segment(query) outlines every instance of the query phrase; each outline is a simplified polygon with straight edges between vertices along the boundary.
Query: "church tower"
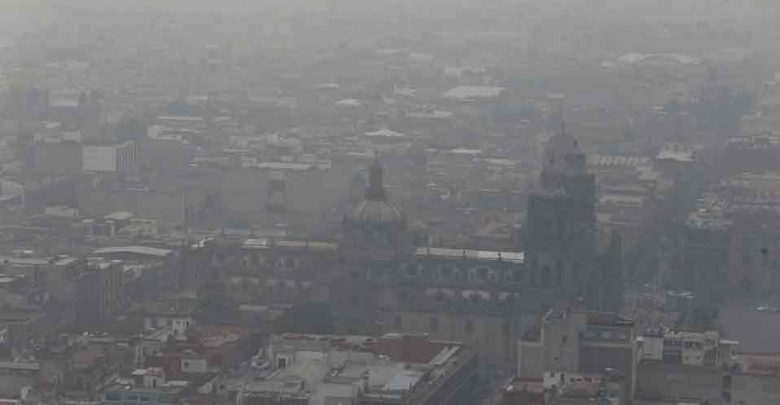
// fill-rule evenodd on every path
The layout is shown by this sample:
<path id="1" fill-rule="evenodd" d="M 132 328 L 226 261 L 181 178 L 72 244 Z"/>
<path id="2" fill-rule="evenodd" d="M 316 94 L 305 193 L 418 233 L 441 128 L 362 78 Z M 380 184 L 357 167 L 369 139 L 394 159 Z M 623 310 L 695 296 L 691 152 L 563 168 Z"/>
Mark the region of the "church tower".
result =
<path id="1" fill-rule="evenodd" d="M 590 276 L 597 261 L 597 237 L 595 207 L 596 192 L 594 175 L 588 173 L 585 155 L 581 150 L 577 140 L 567 132 L 563 124 L 561 130 L 549 140 L 544 151 L 542 171 L 537 186 L 529 196 L 525 231 L 526 249 L 526 260 L 533 284 L 539 288 L 558 291 L 570 298 L 585 297 L 591 284 Z"/>

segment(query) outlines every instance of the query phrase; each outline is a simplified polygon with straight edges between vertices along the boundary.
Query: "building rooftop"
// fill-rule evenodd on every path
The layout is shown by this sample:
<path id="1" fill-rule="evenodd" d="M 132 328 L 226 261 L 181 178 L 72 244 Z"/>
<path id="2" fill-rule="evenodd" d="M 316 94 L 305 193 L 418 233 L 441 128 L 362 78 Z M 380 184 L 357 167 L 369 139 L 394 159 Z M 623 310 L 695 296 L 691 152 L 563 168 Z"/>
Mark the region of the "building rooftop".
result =
<path id="1" fill-rule="evenodd" d="M 648 157 L 640 156 L 609 155 L 591 155 L 588 160 L 589 165 L 593 167 L 636 167 L 649 164 L 650 160 Z"/>
<path id="2" fill-rule="evenodd" d="M 335 251 L 338 246 L 334 243 L 318 241 L 303 241 L 283 240 L 273 241 L 269 239 L 261 238 L 254 238 L 250 239 L 246 239 L 242 246 L 245 249 L 270 249 L 274 247 L 307 249 L 325 251 Z"/>
<path id="3" fill-rule="evenodd" d="M 664 145 L 656 157 L 656 160 L 671 160 L 681 162 L 693 162 L 704 147 L 701 145 L 696 145 L 678 144 L 674 144 L 670 144 Z"/>
<path id="4" fill-rule="evenodd" d="M 109 247 L 96 249 L 92 254 L 99 255 L 128 254 L 157 257 L 166 257 L 172 253 L 173 250 L 142 246 L 137 246 L 129 246 Z"/>
<path id="5" fill-rule="evenodd" d="M 442 98 L 463 101 L 481 99 L 491 99 L 498 98 L 504 92 L 505 88 L 501 87 L 481 86 L 458 86 L 449 90 L 442 94 Z"/>
<path id="6" fill-rule="evenodd" d="M 780 376 L 780 354 L 741 354 L 736 356 L 737 363 L 739 364 L 739 368 L 742 373 L 757 375 L 776 376 Z"/>
<path id="7" fill-rule="evenodd" d="M 524 263 L 525 257 L 524 252 L 507 252 L 480 250 L 460 249 L 428 247 L 422 247 L 416 249 L 416 256 L 423 257 L 462 258 L 473 260 L 501 260 L 514 263 Z"/>
<path id="8" fill-rule="evenodd" d="M 286 334 L 270 337 L 269 354 L 290 356 L 290 363 L 261 380 L 256 379 L 242 385 L 242 389 L 247 395 L 264 397 L 281 395 L 303 400 L 312 405 L 324 404 L 336 397 L 352 400 L 358 396 L 380 398 L 384 401 L 400 401 L 411 396 L 425 396 L 449 378 L 453 372 L 466 363 L 473 351 L 462 343 L 433 341 L 424 335 L 409 335 L 389 334 L 381 337 Z"/>

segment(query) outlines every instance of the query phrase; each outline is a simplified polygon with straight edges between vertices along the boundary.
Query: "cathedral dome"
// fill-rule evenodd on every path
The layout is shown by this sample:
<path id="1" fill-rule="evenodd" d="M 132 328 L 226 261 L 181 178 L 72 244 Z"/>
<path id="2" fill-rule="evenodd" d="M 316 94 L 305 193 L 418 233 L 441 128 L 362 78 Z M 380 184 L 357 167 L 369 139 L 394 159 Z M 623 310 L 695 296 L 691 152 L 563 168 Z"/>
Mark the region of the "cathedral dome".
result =
<path id="1" fill-rule="evenodd" d="M 384 201 L 364 200 L 357 206 L 349 217 L 352 221 L 376 224 L 386 224 L 402 222 L 406 219 L 399 207 L 393 203 L 388 201 Z"/>
<path id="2" fill-rule="evenodd" d="M 383 186 L 383 171 L 376 158 L 369 169 L 369 183 L 365 195 L 365 199 L 355 207 L 348 219 L 354 222 L 358 222 L 374 224 L 389 224 L 403 222 L 405 221 L 405 216 L 399 207 L 395 204 L 387 200 L 387 196 Z"/>

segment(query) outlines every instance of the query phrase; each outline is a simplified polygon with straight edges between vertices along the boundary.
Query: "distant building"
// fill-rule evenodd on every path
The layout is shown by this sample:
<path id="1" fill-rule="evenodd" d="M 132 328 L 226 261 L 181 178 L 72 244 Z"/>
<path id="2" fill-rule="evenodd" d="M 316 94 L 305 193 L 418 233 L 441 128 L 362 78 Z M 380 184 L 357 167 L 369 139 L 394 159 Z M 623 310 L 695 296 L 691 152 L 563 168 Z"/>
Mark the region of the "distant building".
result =
<path id="1" fill-rule="evenodd" d="M 519 342 L 517 374 L 520 378 L 548 379 L 563 378 L 563 383 L 567 383 L 566 373 L 575 373 L 601 375 L 607 371 L 621 375 L 627 387 L 632 387 L 636 371 L 636 356 L 634 340 L 634 323 L 615 314 L 565 310 L 551 310 L 544 317 L 538 327 L 527 332 Z"/>
<path id="2" fill-rule="evenodd" d="M 663 146 L 655 158 L 654 165 L 655 169 L 664 176 L 670 179 L 674 179 L 681 174 L 688 171 L 701 161 L 702 157 L 703 145 L 691 145 L 687 144 L 671 143 Z"/>
<path id="3" fill-rule="evenodd" d="M 780 198 L 776 191 L 780 184 L 780 177 L 772 173 L 758 174 L 745 173 L 726 178 L 701 195 L 694 211 L 690 212 L 681 240 L 682 264 L 673 275 L 679 286 L 692 291 L 703 300 L 718 300 L 728 296 L 738 296 L 766 298 L 776 295 L 780 289 L 780 251 L 774 248 L 780 240 Z"/>
<path id="4" fill-rule="evenodd" d="M 550 140 L 539 188 L 529 199 L 525 237 L 526 250 L 491 250 L 414 246 L 406 215 L 389 197 L 383 182 L 383 170 L 377 158 L 370 167 L 364 198 L 344 216 L 338 242 L 277 240 L 257 238 L 233 241 L 225 237 L 210 244 L 212 266 L 229 288 L 232 295 L 256 304 L 317 305 L 332 318 L 319 320 L 329 324 L 337 333 L 358 334 L 376 334 L 390 332 L 428 334 L 434 339 L 477 342 L 485 347 L 483 359 L 487 362 L 506 367 L 513 362 L 517 339 L 528 329 L 545 306 L 583 301 L 591 309 L 613 309 L 621 302 L 620 236 L 613 235 L 607 248 L 599 249 L 596 229 L 594 176 L 587 172 L 584 156 L 573 137 L 564 132 Z"/>
<path id="5" fill-rule="evenodd" d="M 114 145 L 85 145 L 83 149 L 83 170 L 91 172 L 127 173 L 134 169 L 136 164 L 138 148 L 136 141 L 128 141 L 123 143 Z"/>
<path id="6" fill-rule="evenodd" d="M 430 340 L 425 336 L 391 334 L 380 337 L 301 335 L 288 334 L 272 336 L 266 351 L 270 365 L 270 374 L 263 380 L 230 384 L 228 395 L 235 398 L 237 404 L 261 405 L 276 404 L 345 404 L 364 405 L 397 404 L 401 405 L 468 404 L 472 403 L 477 381 L 478 353 L 474 348 L 461 343 Z"/>
<path id="7" fill-rule="evenodd" d="M 113 316 L 117 315 L 123 307 L 124 302 L 121 285 L 122 279 L 122 263 L 118 261 L 113 262 L 105 261 L 89 263 L 76 282 L 76 295 L 75 322 L 85 328 L 95 327 L 113 320 Z"/>
<path id="8" fill-rule="evenodd" d="M 780 401 L 780 393 L 778 389 L 780 385 L 780 356 L 776 354 L 745 354 L 736 356 L 737 366 L 733 373 L 732 380 L 732 404 L 774 405 Z"/>
<path id="9" fill-rule="evenodd" d="M 711 403 L 731 403 L 732 379 L 729 371 L 734 361 L 732 353 L 737 342 L 722 339 L 717 332 L 694 333 L 666 331 L 642 336 L 637 341 L 638 358 L 635 395 L 637 399 L 645 400 L 698 401 L 707 401 Z"/>
<path id="10" fill-rule="evenodd" d="M 771 172 L 780 170 L 780 137 L 771 131 L 738 137 L 734 137 L 729 139 L 725 147 L 725 154 L 722 160 L 725 162 L 730 173 L 741 173 L 745 172 L 754 173 L 760 173 Z"/>
<path id="11" fill-rule="evenodd" d="M 193 389 L 187 381 L 168 380 L 163 369 L 151 367 L 143 369 L 137 369 L 132 372 L 131 379 L 119 381 L 104 391 L 103 404 L 124 405 L 132 405 L 140 403 L 154 405 L 177 404 L 186 394 L 191 393 Z"/>

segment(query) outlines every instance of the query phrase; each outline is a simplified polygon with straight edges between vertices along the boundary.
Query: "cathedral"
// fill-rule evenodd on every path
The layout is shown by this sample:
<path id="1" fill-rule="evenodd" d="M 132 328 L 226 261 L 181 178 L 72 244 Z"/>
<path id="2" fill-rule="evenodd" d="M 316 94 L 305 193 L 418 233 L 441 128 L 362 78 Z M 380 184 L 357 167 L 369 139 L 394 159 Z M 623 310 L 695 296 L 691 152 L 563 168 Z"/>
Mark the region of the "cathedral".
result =
<path id="1" fill-rule="evenodd" d="M 383 185 L 383 170 L 377 156 L 371 164 L 364 199 L 343 218 L 341 234 L 335 241 L 278 241 L 251 239 L 238 242 L 216 241 L 218 248 L 212 250 L 210 262 L 225 284 L 231 297 L 244 297 L 246 302 L 297 305 L 305 303 L 328 309 L 332 330 L 337 333 L 374 334 L 390 332 L 423 333 L 437 339 L 473 342 L 482 345 L 484 361 L 498 365 L 513 364 L 518 339 L 550 307 L 575 305 L 597 310 L 616 310 L 621 299 L 620 257 L 620 238 L 616 235 L 602 252 L 598 246 L 595 211 L 596 189 L 594 176 L 587 171 L 586 158 L 575 139 L 564 128 L 548 141 L 538 184 L 529 195 L 523 245 L 512 251 L 474 250 L 412 245 L 405 214 L 389 197 Z"/>

